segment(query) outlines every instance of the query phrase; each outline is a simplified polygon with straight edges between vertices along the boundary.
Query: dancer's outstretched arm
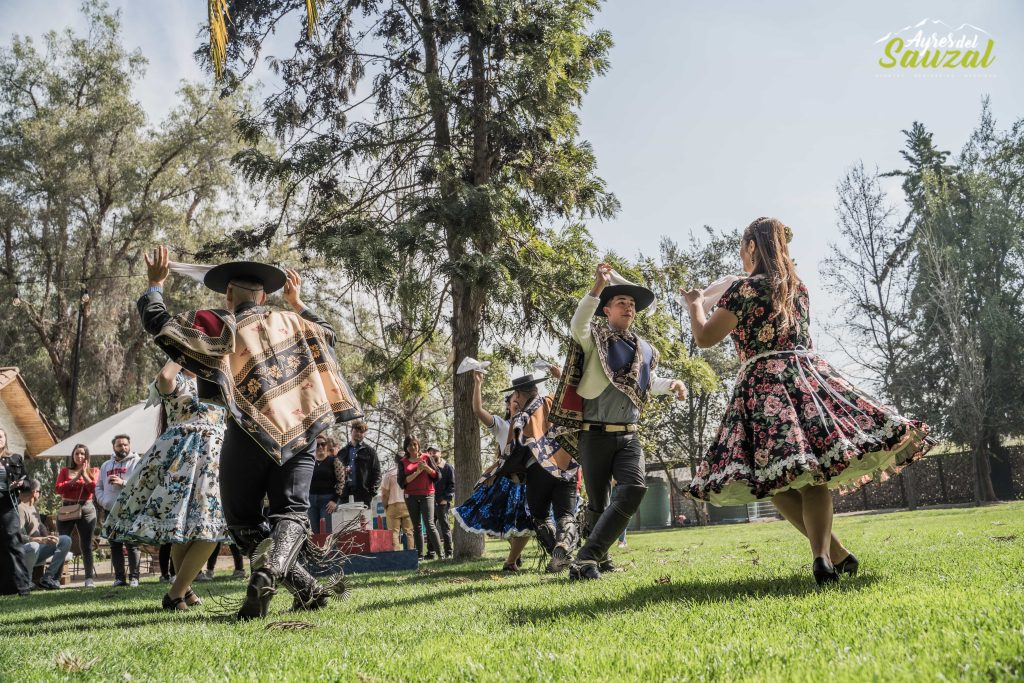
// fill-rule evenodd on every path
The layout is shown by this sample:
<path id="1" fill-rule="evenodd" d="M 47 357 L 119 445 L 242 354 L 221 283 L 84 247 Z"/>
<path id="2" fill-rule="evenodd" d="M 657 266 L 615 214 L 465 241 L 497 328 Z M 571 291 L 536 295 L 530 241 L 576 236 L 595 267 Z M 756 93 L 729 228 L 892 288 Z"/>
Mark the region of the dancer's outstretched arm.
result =
<path id="1" fill-rule="evenodd" d="M 711 347 L 725 339 L 728 335 L 738 325 L 738 319 L 734 313 L 723 307 L 718 308 L 708 320 L 705 314 L 703 296 L 701 290 L 692 289 L 683 292 L 683 296 L 688 305 L 691 323 L 691 331 L 698 346 L 702 348 Z"/>

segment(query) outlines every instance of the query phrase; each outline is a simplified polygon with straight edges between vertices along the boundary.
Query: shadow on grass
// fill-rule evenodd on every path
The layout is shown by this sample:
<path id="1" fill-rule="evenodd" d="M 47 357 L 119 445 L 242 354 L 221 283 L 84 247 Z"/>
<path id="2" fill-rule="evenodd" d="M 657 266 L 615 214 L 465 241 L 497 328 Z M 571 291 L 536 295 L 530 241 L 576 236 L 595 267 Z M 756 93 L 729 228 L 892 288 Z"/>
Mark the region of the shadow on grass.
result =
<path id="1" fill-rule="evenodd" d="M 207 584 L 195 587 L 207 606 L 198 608 L 191 613 L 173 614 L 161 608 L 161 600 L 166 587 L 145 586 L 139 589 L 99 590 L 71 589 L 33 594 L 3 607 L 3 616 L 0 620 L 0 636 L 41 635 L 84 629 L 133 629 L 177 619 L 186 620 L 220 621 L 224 618 L 216 612 L 215 601 L 244 594 L 236 584 L 219 586 Z M 24 611 L 32 615 L 19 616 L 15 613 Z"/>
<path id="2" fill-rule="evenodd" d="M 581 614 L 597 618 L 613 613 L 635 611 L 657 603 L 676 601 L 686 601 L 702 604 L 719 602 L 726 603 L 766 597 L 801 597 L 818 593 L 819 590 L 810 577 L 794 576 L 789 578 L 752 578 L 740 580 L 717 582 L 700 582 L 696 581 L 647 585 L 638 587 L 624 595 L 609 598 L 602 592 L 568 605 L 545 605 L 515 608 L 509 611 L 509 621 L 513 626 L 534 625 L 556 621 L 566 617 L 568 612 L 574 615 Z M 862 590 L 878 580 L 869 575 L 842 582 L 837 586 L 828 588 L 825 592 L 842 593 Z M 600 581 L 595 587 L 600 590 Z"/>

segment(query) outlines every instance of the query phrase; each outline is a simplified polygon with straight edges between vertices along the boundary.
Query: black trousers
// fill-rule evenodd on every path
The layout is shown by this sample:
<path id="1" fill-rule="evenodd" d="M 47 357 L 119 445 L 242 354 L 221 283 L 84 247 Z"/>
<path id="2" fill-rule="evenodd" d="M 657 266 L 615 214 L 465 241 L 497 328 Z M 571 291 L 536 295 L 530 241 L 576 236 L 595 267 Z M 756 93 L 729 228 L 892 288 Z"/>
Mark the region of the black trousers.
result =
<path id="1" fill-rule="evenodd" d="M 234 564 L 235 571 L 240 571 L 244 569 L 242 552 L 235 544 L 229 544 L 229 548 L 231 552 Z M 222 544 L 218 543 L 211 554 L 206 565 L 207 571 L 213 571 L 216 565 L 217 560 L 219 556 Z"/>
<path id="2" fill-rule="evenodd" d="M 426 540 L 428 551 L 440 556 L 441 552 L 440 541 L 434 518 L 434 509 L 435 505 L 434 494 L 406 496 L 405 499 L 412 523 L 414 532 L 414 543 L 419 557 L 424 557 L 423 546 L 423 526 L 426 530 Z"/>
<path id="3" fill-rule="evenodd" d="M 451 509 L 451 502 L 446 500 L 437 498 L 435 494 L 435 506 L 434 510 L 435 524 L 441 543 L 443 546 L 445 556 L 452 556 L 452 544 L 453 538 L 451 521 L 449 516 Z"/>
<path id="4" fill-rule="evenodd" d="M 24 563 L 23 548 L 20 537 L 20 521 L 16 505 L 7 492 L 1 492 L 0 497 L 0 595 L 10 595 L 18 593 L 27 594 L 31 588 L 31 576 Z"/>
<path id="5" fill-rule="evenodd" d="M 579 447 L 584 483 L 589 501 L 588 508 L 595 512 L 603 512 L 607 507 L 610 499 L 613 479 L 621 486 L 636 486 L 646 488 L 644 455 L 638 439 L 632 434 L 593 432 L 583 432 L 580 436 Z"/>
<path id="6" fill-rule="evenodd" d="M 626 433 L 584 432 L 580 436 L 579 448 L 584 477 L 584 485 L 588 494 L 587 525 L 591 529 L 586 542 L 576 557 L 581 560 L 594 561 L 604 561 L 611 545 L 628 525 L 630 519 L 639 506 L 646 489 L 644 454 L 636 434 Z M 615 501 L 611 498 L 612 478 L 616 481 Z"/>
<path id="7" fill-rule="evenodd" d="M 575 483 L 552 476 L 542 466 L 535 462 L 526 469 L 526 497 L 531 517 L 538 522 L 545 522 L 553 512 L 556 524 L 560 527 L 575 518 L 577 495 Z"/>
<path id="8" fill-rule="evenodd" d="M 141 554 L 138 545 L 111 540 L 109 541 L 112 567 L 115 575 L 115 579 L 122 581 L 140 578 L 140 572 Z M 127 554 L 128 561 L 127 576 L 126 578 L 125 554 Z"/>
<path id="9" fill-rule="evenodd" d="M 304 450 L 295 454 L 281 465 L 276 462 L 232 419 L 228 419 L 220 459 L 220 482 L 221 502 L 229 529 L 255 528 L 269 520 L 270 526 L 283 519 L 290 519 L 308 527 L 309 488 L 315 464 L 315 440 Z M 265 512 L 263 502 L 265 497 L 268 504 Z"/>
<path id="10" fill-rule="evenodd" d="M 62 521 L 57 521 L 58 534 L 71 536 L 73 531 L 77 529 L 83 561 L 84 571 L 86 580 L 94 578 L 94 566 L 93 543 L 94 534 L 97 523 L 97 506 L 92 499 L 82 502 L 82 515 L 78 520 Z"/>
<path id="11" fill-rule="evenodd" d="M 169 577 L 175 573 L 171 556 L 171 549 L 173 544 L 169 543 L 160 545 L 159 550 L 159 560 L 160 572 L 162 577 Z"/>

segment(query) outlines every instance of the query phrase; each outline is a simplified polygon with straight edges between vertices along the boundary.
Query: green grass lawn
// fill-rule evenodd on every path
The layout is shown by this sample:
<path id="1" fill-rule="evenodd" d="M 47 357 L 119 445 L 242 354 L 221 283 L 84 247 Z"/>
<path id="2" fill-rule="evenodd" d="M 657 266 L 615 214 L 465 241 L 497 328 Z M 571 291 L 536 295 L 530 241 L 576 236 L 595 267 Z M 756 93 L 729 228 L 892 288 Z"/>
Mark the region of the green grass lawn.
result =
<path id="1" fill-rule="evenodd" d="M 530 571 L 510 578 L 497 573 L 505 544 L 490 542 L 485 560 L 458 564 L 433 562 L 418 572 L 354 576 L 351 597 L 317 613 L 288 614 L 290 599 L 278 598 L 267 621 L 240 624 L 216 615 L 212 600 L 187 614 L 170 614 L 159 609 L 163 586 L 150 578 L 138 589 L 70 590 L 0 598 L 0 680 L 9 681 L 56 680 L 462 681 L 767 680 L 1021 680 L 1024 668 L 1024 503 L 988 507 L 838 518 L 835 530 L 861 559 L 861 574 L 823 592 L 814 587 L 805 540 L 783 522 L 631 534 L 628 549 L 614 553 L 627 570 L 584 585 Z M 201 585 L 201 593 L 238 597 L 244 588 L 241 581 L 219 580 Z M 302 631 L 273 628 L 275 622 L 298 619 L 313 626 Z"/>

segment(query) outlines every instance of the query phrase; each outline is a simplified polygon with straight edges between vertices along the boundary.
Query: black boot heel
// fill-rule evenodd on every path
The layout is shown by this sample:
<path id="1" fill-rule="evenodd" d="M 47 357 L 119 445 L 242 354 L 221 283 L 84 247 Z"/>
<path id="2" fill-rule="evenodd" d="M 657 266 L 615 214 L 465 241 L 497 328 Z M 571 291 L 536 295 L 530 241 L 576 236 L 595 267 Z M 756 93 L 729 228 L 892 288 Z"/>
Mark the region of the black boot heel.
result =
<path id="1" fill-rule="evenodd" d="M 859 562 L 855 555 L 851 553 L 843 560 L 833 566 L 838 574 L 846 573 L 853 577 L 856 577 L 859 567 Z"/>
<path id="2" fill-rule="evenodd" d="M 823 558 L 819 557 L 814 559 L 812 570 L 815 580 L 818 586 L 822 586 L 828 583 L 833 583 L 838 581 L 838 574 L 835 568 Z"/>

